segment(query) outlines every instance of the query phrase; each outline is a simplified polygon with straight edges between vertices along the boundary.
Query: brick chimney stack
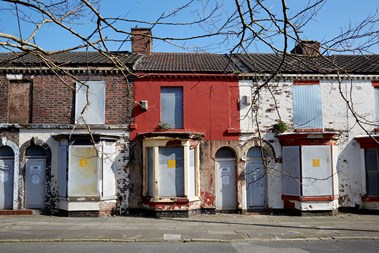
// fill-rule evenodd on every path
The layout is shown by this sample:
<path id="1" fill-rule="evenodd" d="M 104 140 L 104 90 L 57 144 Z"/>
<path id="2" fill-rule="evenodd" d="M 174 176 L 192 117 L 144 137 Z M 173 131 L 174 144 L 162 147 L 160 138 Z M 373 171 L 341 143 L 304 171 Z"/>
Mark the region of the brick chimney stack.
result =
<path id="1" fill-rule="evenodd" d="M 150 28 L 132 28 L 131 30 L 132 38 L 131 36 L 132 46 L 132 53 L 147 54 L 145 55 L 151 54 L 152 42 L 152 33 Z"/>
<path id="2" fill-rule="evenodd" d="M 296 54 L 301 55 L 312 57 L 316 57 L 321 55 L 320 52 L 320 43 L 316 41 L 308 41 L 304 40 L 306 41 L 300 41 L 291 52 L 292 54 Z"/>

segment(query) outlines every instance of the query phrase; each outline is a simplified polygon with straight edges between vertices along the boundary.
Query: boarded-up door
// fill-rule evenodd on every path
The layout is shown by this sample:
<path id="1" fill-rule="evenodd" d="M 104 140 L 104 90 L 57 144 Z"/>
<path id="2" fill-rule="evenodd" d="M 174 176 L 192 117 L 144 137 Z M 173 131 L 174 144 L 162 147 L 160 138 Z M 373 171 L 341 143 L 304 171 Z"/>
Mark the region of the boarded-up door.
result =
<path id="1" fill-rule="evenodd" d="M 216 210 L 236 210 L 236 165 L 235 156 L 233 152 L 228 148 L 221 148 L 216 154 Z"/>
<path id="2" fill-rule="evenodd" d="M 28 158 L 26 162 L 25 174 L 25 207 L 33 209 L 43 209 L 45 205 L 45 183 L 46 159 L 44 158 L 40 159 L 36 158 Z"/>
<path id="3" fill-rule="evenodd" d="M 267 182 L 264 164 L 262 159 L 261 150 L 258 146 L 249 150 L 247 154 L 246 172 L 246 176 L 247 182 L 246 181 L 247 193 L 247 201 L 248 209 L 262 209 L 266 208 L 267 202 L 266 196 L 267 188 Z"/>
<path id="4" fill-rule="evenodd" d="M 46 153 L 44 149 L 39 146 L 32 146 L 27 149 L 26 154 L 27 161 L 26 159 L 25 178 L 25 207 L 33 209 L 43 209 L 45 205 L 45 193 L 46 159 Z"/>

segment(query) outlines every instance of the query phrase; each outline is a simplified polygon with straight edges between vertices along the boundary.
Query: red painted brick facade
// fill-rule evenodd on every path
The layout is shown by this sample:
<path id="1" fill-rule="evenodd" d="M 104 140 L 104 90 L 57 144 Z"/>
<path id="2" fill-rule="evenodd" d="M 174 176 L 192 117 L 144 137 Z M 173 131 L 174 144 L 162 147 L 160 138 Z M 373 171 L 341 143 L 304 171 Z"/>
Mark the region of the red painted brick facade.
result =
<path id="1" fill-rule="evenodd" d="M 135 100 L 137 103 L 142 100 L 148 100 L 149 109 L 145 111 L 137 104 L 134 106 L 134 119 L 137 128 L 131 132 L 131 139 L 134 139 L 138 133 L 149 132 L 154 132 L 160 120 L 160 88 L 174 86 L 183 87 L 183 101 L 184 129 L 177 129 L 177 131 L 201 132 L 205 134 L 205 140 L 239 140 L 239 135 L 234 132 L 230 132 L 231 129 L 239 133 L 240 120 L 238 104 L 238 98 L 239 94 L 238 81 L 236 77 L 213 78 L 208 78 L 194 75 L 185 77 L 154 77 L 138 78 L 134 80 Z"/>

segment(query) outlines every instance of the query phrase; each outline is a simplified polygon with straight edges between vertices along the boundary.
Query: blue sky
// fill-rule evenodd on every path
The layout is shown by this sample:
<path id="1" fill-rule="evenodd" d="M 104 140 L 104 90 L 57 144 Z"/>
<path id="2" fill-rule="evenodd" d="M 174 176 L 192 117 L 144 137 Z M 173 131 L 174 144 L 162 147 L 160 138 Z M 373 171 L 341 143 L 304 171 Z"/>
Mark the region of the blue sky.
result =
<path id="1" fill-rule="evenodd" d="M 302 30 L 301 35 L 303 39 L 322 41 L 326 41 L 334 37 L 340 32 L 341 28 L 346 28 L 350 23 L 354 25 L 359 23 L 371 13 L 377 12 L 379 7 L 379 1 L 375 0 L 329 0 L 311 21 Z M 100 11 L 104 17 L 119 17 L 154 22 L 164 13 L 168 13 L 187 1 L 183 0 L 127 0 L 106 0 L 101 3 Z M 175 41 L 170 43 L 154 40 L 153 47 L 153 51 L 157 52 L 206 51 L 220 53 L 224 53 L 228 52 L 235 41 L 224 42 L 220 37 L 206 39 L 187 41 Z M 48 50 L 58 50 L 73 46 L 81 42 L 75 39 L 59 28 L 50 26 L 47 26 L 41 30 L 36 39 L 37 44 Z M 153 35 L 160 37 L 175 37 L 179 38 L 201 34 L 205 31 L 201 29 L 210 29 L 212 22 L 209 24 L 202 24 L 202 27 L 194 25 L 190 26 L 179 26 L 157 25 L 153 28 Z M 18 34 L 18 29 L 15 16 L 1 9 L 0 22 L 0 32 Z M 203 8 L 199 3 L 180 15 L 175 16 L 170 19 L 174 22 L 190 21 L 200 13 Z M 234 9 L 234 0 L 217 0 L 223 6 L 222 14 L 228 14 Z M 86 19 L 79 20 L 83 25 L 73 27 L 83 34 L 88 34 L 91 27 L 89 20 L 90 17 Z M 294 12 L 307 1 L 305 0 L 287 0 L 288 7 Z M 110 43 L 108 44 L 111 50 L 130 50 L 130 46 L 129 42 L 125 42 L 120 48 L 120 44 Z M 260 44 L 257 44 L 249 49 L 254 52 L 271 52 L 268 48 Z M 130 31 L 130 28 L 135 27 L 137 23 L 118 23 L 117 26 L 126 31 Z M 268 0 L 269 6 L 273 11 L 277 11 L 279 0 Z M 31 26 L 21 22 L 21 29 L 24 34 L 30 33 Z M 108 33 L 109 38 L 125 39 L 126 35 L 121 34 Z M 379 53 L 379 47 L 377 46 L 372 49 L 372 53 Z M 274 41 L 280 48 L 281 44 L 279 39 Z M 141 27 L 148 27 L 149 25 L 138 24 Z M 0 3 L 0 8 L 4 7 L 4 3 Z M 172 44 L 180 44 L 181 47 L 176 46 Z M 214 5 L 216 0 L 210 1 Z M 374 28 L 379 31 L 379 26 Z M 375 14 L 378 19 L 379 15 Z"/>

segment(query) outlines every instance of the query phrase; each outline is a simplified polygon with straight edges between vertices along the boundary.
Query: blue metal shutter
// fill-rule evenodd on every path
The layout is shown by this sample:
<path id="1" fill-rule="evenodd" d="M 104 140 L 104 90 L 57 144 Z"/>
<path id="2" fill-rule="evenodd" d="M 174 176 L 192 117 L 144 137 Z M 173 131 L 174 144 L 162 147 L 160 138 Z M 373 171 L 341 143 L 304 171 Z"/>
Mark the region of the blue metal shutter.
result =
<path id="1" fill-rule="evenodd" d="M 178 129 L 183 128 L 183 91 L 182 87 L 161 87 L 161 112 L 160 119 L 161 117 L 161 122 L 169 124 L 170 128 Z"/>
<path id="2" fill-rule="evenodd" d="M 294 125 L 295 129 L 314 128 L 323 128 L 322 115 L 322 109 L 320 89 L 320 85 L 295 85 L 292 87 L 293 97 L 293 109 Z"/>

